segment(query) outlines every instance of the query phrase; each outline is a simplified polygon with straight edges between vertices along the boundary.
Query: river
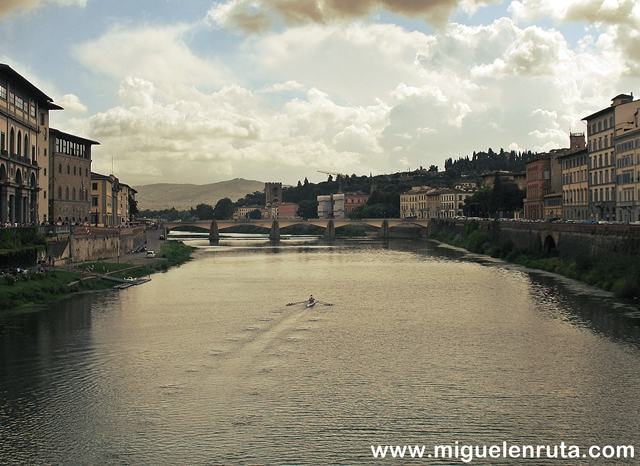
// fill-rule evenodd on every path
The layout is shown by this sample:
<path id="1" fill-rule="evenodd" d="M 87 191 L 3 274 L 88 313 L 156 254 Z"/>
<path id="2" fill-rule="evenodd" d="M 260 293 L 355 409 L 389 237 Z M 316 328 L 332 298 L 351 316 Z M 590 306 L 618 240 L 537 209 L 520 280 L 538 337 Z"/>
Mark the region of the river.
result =
<path id="1" fill-rule="evenodd" d="M 504 441 L 524 444 L 631 445 L 640 446 L 640 329 L 637 310 L 598 292 L 552 277 L 461 255 L 423 242 L 345 242 L 330 246 L 312 240 L 272 247 L 259 240 L 233 241 L 214 248 L 197 239 L 195 259 L 181 267 L 154 276 L 150 283 L 119 292 L 78 296 L 42 311 L 2 317 L 0 324 L 0 463 L 147 464 L 349 464 L 373 462 L 370 445 L 383 444 L 497 443 Z M 335 306 L 286 306 L 288 302 L 303 300 L 311 293 Z"/>

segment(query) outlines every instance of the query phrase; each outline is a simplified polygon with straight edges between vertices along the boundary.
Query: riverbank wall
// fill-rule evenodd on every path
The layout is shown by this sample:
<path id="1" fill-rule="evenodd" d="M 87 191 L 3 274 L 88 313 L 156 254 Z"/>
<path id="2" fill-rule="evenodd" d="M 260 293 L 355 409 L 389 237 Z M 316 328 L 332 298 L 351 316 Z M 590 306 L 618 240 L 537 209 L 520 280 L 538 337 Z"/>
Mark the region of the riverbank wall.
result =
<path id="1" fill-rule="evenodd" d="M 146 241 L 146 235 L 143 227 L 129 228 L 101 228 L 81 226 L 75 227 L 66 234 L 56 234 L 48 238 L 46 253 L 42 259 L 46 261 L 50 258 L 57 264 L 67 264 L 117 258 L 125 255 L 143 246 Z"/>
<path id="2" fill-rule="evenodd" d="M 604 225 L 521 222 L 502 222 L 491 220 L 434 220 L 428 227 L 428 237 L 433 239 L 464 248 L 472 252 L 499 258 L 530 267 L 561 274 L 613 292 L 620 297 L 640 299 L 640 227 L 633 225 Z"/>

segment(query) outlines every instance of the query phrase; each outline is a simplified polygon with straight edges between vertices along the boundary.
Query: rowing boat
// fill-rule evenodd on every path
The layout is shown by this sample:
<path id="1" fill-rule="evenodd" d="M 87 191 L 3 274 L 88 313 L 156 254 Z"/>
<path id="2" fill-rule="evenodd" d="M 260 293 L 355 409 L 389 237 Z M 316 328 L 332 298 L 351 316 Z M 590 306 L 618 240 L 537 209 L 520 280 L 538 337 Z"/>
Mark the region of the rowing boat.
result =
<path id="1" fill-rule="evenodd" d="M 306 303 L 306 307 L 308 308 L 312 308 L 313 307 L 317 304 L 317 300 L 312 300 L 314 301 L 310 301 Z"/>

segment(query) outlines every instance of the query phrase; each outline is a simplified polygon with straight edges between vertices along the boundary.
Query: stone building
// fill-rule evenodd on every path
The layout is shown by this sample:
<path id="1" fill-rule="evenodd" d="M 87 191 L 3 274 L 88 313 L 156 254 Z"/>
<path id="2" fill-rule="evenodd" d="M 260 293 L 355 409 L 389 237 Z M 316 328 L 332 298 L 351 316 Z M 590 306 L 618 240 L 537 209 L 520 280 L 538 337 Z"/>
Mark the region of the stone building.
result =
<path id="1" fill-rule="evenodd" d="M 440 208 L 438 214 L 438 218 L 453 218 L 464 215 L 464 211 L 463 211 L 466 199 L 472 196 L 473 192 L 454 190 L 456 189 L 446 189 L 439 192 Z"/>
<path id="2" fill-rule="evenodd" d="M 283 201 L 283 188 L 282 183 L 278 182 L 269 182 L 265 184 L 265 201 L 266 207 L 269 207 L 278 204 Z"/>
<path id="3" fill-rule="evenodd" d="M 113 227 L 120 224 L 118 213 L 118 203 L 119 181 L 114 175 L 103 175 L 96 173 L 91 173 L 91 224 L 104 227 Z"/>
<path id="4" fill-rule="evenodd" d="M 48 162 L 49 110 L 61 110 L 51 98 L 6 64 L 0 64 L 0 223 L 40 223 L 48 221 L 48 179 L 49 175 Z"/>
<path id="5" fill-rule="evenodd" d="M 85 223 L 89 222 L 91 217 L 90 212 L 91 202 L 90 195 L 92 152 L 92 146 L 100 143 L 51 128 L 49 132 L 49 174 L 49 217 L 53 222 L 66 224 Z"/>
<path id="6" fill-rule="evenodd" d="M 120 182 L 119 185 L 119 190 L 117 193 L 117 208 L 116 210 L 119 224 L 124 225 L 133 221 L 131 210 L 131 205 L 135 200 L 135 195 L 138 193 L 135 189 L 124 183 Z"/>
<path id="7" fill-rule="evenodd" d="M 558 149 L 540 155 L 534 160 L 529 161 L 526 166 L 526 199 L 524 199 L 524 215 L 527 220 L 540 220 L 558 217 L 562 216 L 561 208 L 562 200 L 562 171 L 559 157 L 571 149 Z M 581 149 L 585 148 L 584 135 L 571 133 L 570 138 L 570 145 L 576 149 Z M 582 142 L 580 142 L 580 136 L 582 136 Z M 560 203 L 558 207 L 558 199 L 560 199 Z"/>
<path id="8" fill-rule="evenodd" d="M 617 209 L 616 218 L 621 221 L 626 222 L 635 222 L 640 221 L 640 109 L 634 114 L 634 126 L 626 131 L 622 132 L 614 137 L 614 143 L 616 155 L 616 172 L 617 170 L 616 187 Z"/>
<path id="9" fill-rule="evenodd" d="M 613 98 L 610 106 L 584 118 L 587 124 L 589 158 L 588 162 L 589 200 L 589 211 L 590 217 L 596 220 L 616 220 L 617 209 L 616 204 L 616 154 L 614 142 L 615 137 L 622 134 L 633 127 L 635 113 L 640 107 L 640 100 L 633 100 L 633 95 L 621 94 Z"/>

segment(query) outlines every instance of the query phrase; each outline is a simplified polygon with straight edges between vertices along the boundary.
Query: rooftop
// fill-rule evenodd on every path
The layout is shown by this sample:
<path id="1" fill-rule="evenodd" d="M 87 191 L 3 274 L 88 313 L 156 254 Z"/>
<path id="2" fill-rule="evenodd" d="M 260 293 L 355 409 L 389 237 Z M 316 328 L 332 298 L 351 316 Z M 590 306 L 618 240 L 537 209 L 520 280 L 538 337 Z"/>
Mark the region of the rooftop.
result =
<path id="1" fill-rule="evenodd" d="M 100 145 L 100 143 L 96 141 L 91 140 L 84 138 L 52 128 L 50 128 L 50 134 L 55 135 L 59 135 L 64 137 L 84 144 L 95 145 Z"/>
<path id="2" fill-rule="evenodd" d="M 45 103 L 50 110 L 62 110 L 62 108 L 54 103 L 52 98 L 47 95 L 37 87 L 7 64 L 0 63 L 0 73 L 3 73 L 7 75 L 12 79 L 18 82 L 27 89 L 31 92 L 36 95 L 40 102 Z"/>

